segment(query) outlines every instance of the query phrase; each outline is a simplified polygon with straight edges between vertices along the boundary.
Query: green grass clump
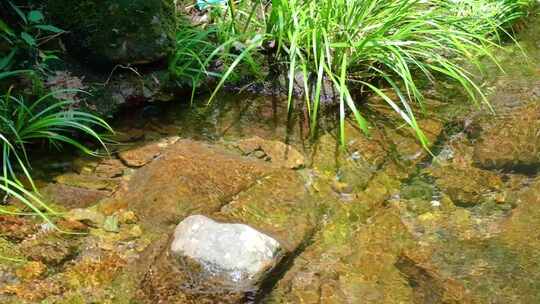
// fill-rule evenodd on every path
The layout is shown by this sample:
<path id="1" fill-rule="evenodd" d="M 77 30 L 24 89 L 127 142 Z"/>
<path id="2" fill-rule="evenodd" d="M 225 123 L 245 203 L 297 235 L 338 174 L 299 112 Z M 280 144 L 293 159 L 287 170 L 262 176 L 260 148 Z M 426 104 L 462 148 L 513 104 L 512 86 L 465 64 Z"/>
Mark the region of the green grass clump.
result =
<path id="1" fill-rule="evenodd" d="M 338 91 L 341 142 L 345 142 L 344 122 L 347 115 L 351 113 L 361 129 L 368 134 L 369 126 L 358 106 L 358 98 L 370 94 L 375 94 L 394 109 L 414 132 L 424 147 L 428 148 L 428 141 L 417 122 L 414 114 L 424 107 L 420 83 L 431 82 L 441 78 L 450 79 L 458 83 L 474 103 L 488 103 L 480 87 L 473 81 L 471 73 L 462 66 L 465 61 L 477 64 L 481 57 L 488 57 L 495 61 L 489 50 L 498 46 L 498 32 L 507 32 L 508 26 L 523 15 L 525 6 L 532 4 L 532 0 L 474 0 L 470 1 L 410 0 L 310 0 L 235 1 L 229 0 L 228 6 L 215 8 L 212 12 L 219 15 L 212 25 L 216 30 L 218 42 L 228 45 L 234 40 L 243 46 L 220 76 L 220 80 L 211 100 L 236 68 L 246 61 L 253 61 L 257 54 L 264 54 L 270 71 L 278 70 L 288 76 L 288 105 L 292 108 L 294 81 L 302 75 L 306 107 L 314 135 L 320 110 L 320 96 L 325 83 L 330 83 Z"/>
<path id="2" fill-rule="evenodd" d="M 245 69 L 241 70 L 252 77 L 256 77 L 260 76 L 260 65 L 252 57 L 253 53 L 240 50 L 243 46 L 240 42 L 241 41 L 239 35 L 231 35 L 229 32 L 229 27 L 219 23 L 204 27 L 191 25 L 187 20 L 181 20 L 176 36 L 176 52 L 169 62 L 169 71 L 178 79 L 181 84 L 188 83 L 193 88 L 192 91 L 191 101 L 193 101 L 196 89 L 206 84 L 209 79 L 217 79 L 222 82 L 217 87 L 223 86 L 225 81 L 231 81 L 240 77 L 241 71 L 237 67 L 240 62 L 246 63 L 248 70 Z M 254 47 L 250 46 L 248 51 L 253 51 Z"/>
<path id="3" fill-rule="evenodd" d="M 54 148 L 59 148 L 64 144 L 70 145 L 89 155 L 97 154 L 78 140 L 74 133 L 86 136 L 105 146 L 102 135 L 95 130 L 99 129 L 112 132 L 111 127 L 99 117 L 74 108 L 75 102 L 68 100 L 59 100 L 55 96 L 66 91 L 74 92 L 71 90 L 65 90 L 52 92 L 33 100 L 13 93 L 10 89 L 0 96 L 0 143 L 2 158 L 2 162 L 0 178 L 0 193 L 4 192 L 5 198 L 12 197 L 23 203 L 32 210 L 32 214 L 37 214 L 49 223 L 53 224 L 46 213 L 54 214 L 55 212 L 42 201 L 38 193 L 31 174 L 31 162 L 29 158 L 28 146 L 40 143 L 45 143 Z M 0 73 L 0 79 L 18 74 L 28 73 L 28 71 L 12 71 Z M 4 208 L 0 208 L 0 213 L 13 213 Z M 29 190 L 25 186 L 25 182 L 30 185 Z"/>
<path id="4" fill-rule="evenodd" d="M 467 29 L 467 31 L 481 35 L 488 36 L 493 35 L 497 36 L 500 32 L 504 32 L 510 29 L 513 23 L 522 18 L 528 9 L 536 2 L 533 0 L 456 0 L 452 1 L 441 1 L 441 8 L 448 10 L 448 15 L 458 19 L 457 21 L 460 26 Z"/>
<path id="5" fill-rule="evenodd" d="M 216 44 L 212 42 L 212 35 L 215 34 L 215 27 L 205 29 L 193 26 L 186 22 L 182 22 L 177 32 L 176 41 L 177 44 L 176 51 L 169 63 L 169 70 L 179 79 L 186 82 L 192 86 L 194 94 L 196 88 L 198 88 L 205 79 L 210 76 L 219 77 L 219 75 L 213 72 L 208 69 L 210 63 L 217 58 L 218 53 Z"/>

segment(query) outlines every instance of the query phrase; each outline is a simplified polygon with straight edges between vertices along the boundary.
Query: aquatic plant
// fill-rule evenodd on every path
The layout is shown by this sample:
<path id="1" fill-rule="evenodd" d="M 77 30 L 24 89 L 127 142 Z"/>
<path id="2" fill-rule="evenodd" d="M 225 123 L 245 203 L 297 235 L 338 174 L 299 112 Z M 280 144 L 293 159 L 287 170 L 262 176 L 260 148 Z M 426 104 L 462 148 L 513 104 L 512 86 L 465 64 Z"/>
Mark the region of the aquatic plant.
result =
<path id="1" fill-rule="evenodd" d="M 232 72 L 255 54 L 264 54 L 270 65 L 269 71 L 277 70 L 286 74 L 288 79 L 288 100 L 289 110 L 293 107 L 293 91 L 296 80 L 300 78 L 304 89 L 305 105 L 310 118 L 312 133 L 315 134 L 319 113 L 321 91 L 327 82 L 338 92 L 341 142 L 345 142 L 344 123 L 347 113 L 351 113 L 363 132 L 369 133 L 368 122 L 361 112 L 357 98 L 373 93 L 393 108 L 414 132 L 424 147 L 428 148 L 428 142 L 415 117 L 415 113 L 424 108 L 424 99 L 420 83 L 433 82 L 439 78 L 447 78 L 459 84 L 475 104 L 488 103 L 480 87 L 473 80 L 470 72 L 461 65 L 467 61 L 477 65 L 481 56 L 495 60 L 489 51 L 497 45 L 496 34 L 522 15 L 524 6 L 532 2 L 523 0 L 494 1 L 490 0 L 458 1 L 420 0 L 273 0 L 270 5 L 265 1 L 241 1 L 228 1 L 229 5 L 224 10 L 221 5 L 215 9 L 220 15 L 213 24 L 220 34 L 218 41 L 228 46 L 233 42 L 241 46 L 234 59 L 223 71 L 210 101 L 223 86 Z"/>
<path id="2" fill-rule="evenodd" d="M 54 214 L 54 211 L 41 200 L 31 174 L 31 162 L 29 158 L 28 146 L 38 143 L 46 143 L 53 148 L 61 148 L 62 144 L 68 144 L 89 155 L 98 155 L 79 140 L 74 134 L 84 135 L 105 147 L 103 136 L 95 130 L 103 130 L 107 132 L 112 132 L 111 128 L 103 119 L 72 107 L 76 102 L 69 100 L 60 100 L 55 97 L 64 91 L 54 91 L 35 99 L 31 99 L 21 94 L 15 94 L 11 86 L 0 98 L 0 144 L 2 151 L 2 171 L 0 177 L 0 189 L 5 195 L 4 199 L 11 197 L 17 199 L 46 221 L 51 222 L 47 215 L 43 211 Z M 0 73 L 0 79 L 19 74 L 30 73 L 32 71 L 12 71 Z M 12 213 L 3 208 L 0 208 L 0 213 Z M 31 190 L 26 190 L 25 183 L 30 185 Z"/>

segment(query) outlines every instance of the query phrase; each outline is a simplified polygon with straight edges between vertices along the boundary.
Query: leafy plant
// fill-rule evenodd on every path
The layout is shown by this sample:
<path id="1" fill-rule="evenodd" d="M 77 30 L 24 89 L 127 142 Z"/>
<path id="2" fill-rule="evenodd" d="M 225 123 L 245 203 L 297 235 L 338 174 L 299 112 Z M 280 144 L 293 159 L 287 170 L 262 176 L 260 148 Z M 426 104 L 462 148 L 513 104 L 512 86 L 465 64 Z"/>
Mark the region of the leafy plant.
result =
<path id="1" fill-rule="evenodd" d="M 527 8 L 536 2 L 532 0 L 457 0 L 449 2 L 440 2 L 442 8 L 447 10 L 450 17 L 459 18 L 458 23 L 470 32 L 485 35 L 497 35 L 501 32 L 506 32 L 512 24 L 523 16 L 527 10 Z"/>
<path id="2" fill-rule="evenodd" d="M 31 163 L 28 152 L 28 146 L 37 143 L 46 142 L 51 147 L 60 148 L 62 144 L 68 144 L 91 156 L 97 154 L 74 137 L 74 132 L 87 136 L 106 147 L 102 136 L 95 129 L 102 129 L 108 132 L 112 132 L 111 127 L 103 120 L 97 116 L 69 107 L 75 102 L 67 100 L 59 100 L 54 97 L 62 91 L 52 92 L 34 100 L 30 100 L 20 95 L 14 94 L 10 88 L 4 95 L 0 96 L 0 146 L 2 150 L 2 170 L 0 178 L 0 189 L 7 195 L 17 199 L 29 207 L 33 212 L 52 224 L 50 220 L 42 210 L 48 213 L 56 213 L 41 201 L 31 175 Z M 17 74 L 23 73 L 28 71 L 13 71 L 0 73 L 0 79 Z M 22 176 L 31 186 L 33 193 L 25 188 Z M 0 212 L 9 213 L 6 209 L 0 209 Z"/>
<path id="3" fill-rule="evenodd" d="M 0 178 L 0 193 L 4 194 L 4 202 L 9 196 L 24 204 L 30 209 L 30 213 L 13 212 L 5 208 L 0 208 L 0 213 L 15 214 L 35 214 L 54 226 L 49 216 L 56 214 L 41 198 L 32 177 L 32 170 L 28 147 L 38 144 L 47 143 L 49 148 L 60 149 L 65 143 L 89 155 L 97 154 L 78 139 L 83 136 L 93 140 L 106 148 L 103 135 L 97 131 L 113 132 L 111 127 L 101 118 L 77 109 L 77 101 L 66 100 L 66 96 L 74 96 L 84 92 L 77 90 L 58 90 L 34 97 L 15 91 L 10 78 L 22 74 L 34 81 L 47 73 L 47 60 L 56 58 L 51 51 L 45 51 L 40 48 L 41 45 L 63 33 L 64 31 L 45 22 L 44 15 L 38 9 L 25 12 L 8 0 L 0 5 L 11 7 L 10 24 L 0 19 L 0 41 L 10 46 L 7 53 L 0 50 L 0 81 L 10 87 L 0 95 L 0 145 L 2 158 Z M 14 69 L 15 67 L 24 67 L 28 69 Z M 36 61 L 29 64 L 27 60 Z"/>
<path id="4" fill-rule="evenodd" d="M 187 22 L 181 22 L 176 39 L 177 44 L 176 51 L 169 63 L 169 69 L 177 78 L 190 84 L 193 89 L 191 99 L 193 101 L 196 90 L 210 78 L 217 79 L 222 82 L 218 87 L 221 87 L 227 79 L 230 81 L 235 71 L 234 76 L 240 74 L 236 69 L 240 60 L 244 60 L 249 69 L 247 73 L 253 76 L 260 76 L 260 66 L 252 57 L 252 47 L 246 47 L 241 41 L 238 36 L 227 36 L 220 25 L 215 24 L 205 28 L 191 25 Z"/>
<path id="5" fill-rule="evenodd" d="M 212 41 L 211 37 L 214 32 L 214 28 L 207 29 L 191 26 L 186 23 L 182 23 L 179 27 L 177 34 L 177 46 L 176 51 L 169 63 L 169 70 L 178 78 L 189 83 L 192 87 L 192 100 L 196 90 L 200 85 L 203 80 L 210 76 L 218 77 L 219 75 L 208 70 L 210 63 L 217 58 L 219 51 L 216 51 L 217 47 Z"/>
<path id="6" fill-rule="evenodd" d="M 43 13 L 39 10 L 32 10 L 24 13 L 18 6 L 14 5 L 11 1 L 7 1 L 7 5 L 13 10 L 13 14 L 18 18 L 18 22 L 14 26 L 5 21 L 0 18 L 0 38 L 10 45 L 10 49 L 6 52 L 0 51 L 0 71 L 6 71 L 12 69 L 16 62 L 15 58 L 19 53 L 23 53 L 28 57 L 34 57 L 37 62 L 39 67 L 43 67 L 47 60 L 53 59 L 57 59 L 53 52 L 41 50 L 39 46 L 64 33 L 62 29 L 46 23 Z"/>
<path id="7" fill-rule="evenodd" d="M 491 48 L 498 46 L 495 37 L 522 14 L 524 8 L 531 0 L 493 0 L 453 1 L 431 0 L 273 0 L 269 6 L 263 1 L 229 1 L 228 10 L 217 9 L 222 14 L 215 23 L 218 27 L 220 42 L 228 44 L 235 39 L 245 46 L 223 74 L 210 101 L 227 80 L 227 76 L 247 58 L 254 58 L 254 53 L 265 53 L 271 65 L 271 70 L 277 69 L 288 75 L 288 105 L 292 110 L 294 81 L 300 73 L 305 94 L 305 106 L 310 117 L 313 134 L 316 129 L 319 114 L 321 90 L 328 82 L 338 93 L 341 141 L 345 142 L 344 123 L 347 114 L 351 113 L 361 129 L 368 134 L 369 129 L 368 122 L 361 112 L 353 90 L 376 95 L 394 109 L 414 132 L 426 150 L 429 142 L 417 122 L 415 113 L 424 108 L 423 96 L 419 80 L 432 82 L 441 77 L 448 78 L 458 83 L 476 104 L 483 103 L 489 105 L 481 89 L 473 80 L 469 71 L 461 64 L 466 61 L 478 64 L 480 56 L 496 59 L 490 53 Z"/>

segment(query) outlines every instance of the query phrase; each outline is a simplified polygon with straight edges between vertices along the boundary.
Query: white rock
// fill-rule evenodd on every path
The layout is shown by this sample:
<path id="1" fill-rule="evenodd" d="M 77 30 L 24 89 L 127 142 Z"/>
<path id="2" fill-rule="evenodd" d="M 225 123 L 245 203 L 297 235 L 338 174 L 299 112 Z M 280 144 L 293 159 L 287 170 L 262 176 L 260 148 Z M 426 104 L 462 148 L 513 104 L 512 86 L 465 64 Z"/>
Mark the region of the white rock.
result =
<path id="1" fill-rule="evenodd" d="M 188 257 L 201 265 L 204 270 L 213 277 L 221 277 L 224 285 L 239 288 L 252 288 L 277 264 L 282 256 L 282 248 L 276 240 L 246 225 L 240 224 L 219 223 L 201 215 L 193 215 L 183 220 L 176 228 L 171 248 L 172 255 L 178 257 Z"/>

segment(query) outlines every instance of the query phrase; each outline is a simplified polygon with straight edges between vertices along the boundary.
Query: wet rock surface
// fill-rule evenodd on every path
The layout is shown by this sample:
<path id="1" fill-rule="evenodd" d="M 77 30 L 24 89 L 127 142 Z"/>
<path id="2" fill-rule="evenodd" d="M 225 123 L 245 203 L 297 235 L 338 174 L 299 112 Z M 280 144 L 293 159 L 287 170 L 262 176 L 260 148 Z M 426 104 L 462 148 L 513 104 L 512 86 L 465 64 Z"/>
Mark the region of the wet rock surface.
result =
<path id="1" fill-rule="evenodd" d="M 156 158 L 160 156 L 163 151 L 169 146 L 177 142 L 180 139 L 177 137 L 173 137 L 167 138 L 154 143 L 149 144 L 145 144 L 144 146 L 119 152 L 118 155 L 119 159 L 126 165 L 132 167 L 141 167 L 149 163 Z"/>
<path id="2" fill-rule="evenodd" d="M 189 140 L 181 140 L 171 146 L 157 159 L 134 173 L 127 186 L 127 191 L 120 193 L 114 201 L 133 210 L 140 216 L 142 221 L 152 229 L 158 229 L 177 224 L 180 220 L 189 215 L 197 213 L 210 214 L 217 211 L 235 195 L 248 188 L 260 178 L 271 172 L 275 168 L 260 162 L 240 157 L 219 147 Z"/>
<path id="3" fill-rule="evenodd" d="M 276 238 L 288 252 L 294 252 L 307 241 L 316 228 L 319 204 L 318 199 L 308 192 L 301 177 L 293 171 L 284 171 L 280 170 L 263 178 L 249 188 L 235 196 L 230 202 L 219 210 L 217 216 L 226 220 L 245 223 Z"/>
<path id="4" fill-rule="evenodd" d="M 102 190 L 83 188 L 62 184 L 51 184 L 42 190 L 42 194 L 46 199 L 48 201 L 54 204 L 61 205 L 68 208 L 83 208 L 88 207 L 96 203 L 102 199 L 109 196 L 110 192 Z"/>
<path id="5" fill-rule="evenodd" d="M 127 109 L 129 110 L 145 104 L 150 104 L 154 102 L 164 102 L 171 101 L 178 95 L 185 92 L 186 88 L 178 86 L 171 73 L 158 64 L 153 68 L 143 68 L 120 65 L 113 67 L 108 67 L 103 70 L 91 68 L 66 54 L 61 58 L 65 61 L 60 66 L 55 66 L 54 75 L 47 79 L 47 88 L 53 91 L 60 90 L 75 90 L 84 91 L 91 94 L 74 93 L 63 96 L 74 101 L 77 106 L 103 117 L 112 118 Z"/>
<path id="6" fill-rule="evenodd" d="M 245 155 L 247 155 L 266 160 L 289 169 L 296 169 L 302 167 L 305 163 L 304 156 L 293 147 L 282 142 L 266 140 L 259 137 L 248 138 L 250 139 L 241 140 L 237 145 L 238 149 Z"/>
<path id="7" fill-rule="evenodd" d="M 508 111 L 508 112 L 498 116 L 493 122 L 489 123 L 479 136 L 479 142 L 475 145 L 474 158 L 480 167 L 491 169 L 497 169 L 527 173 L 535 173 L 540 164 L 540 98 L 533 102 Z M 540 82 L 538 86 L 540 89 Z"/>
<path id="8" fill-rule="evenodd" d="M 66 173 L 68 174 L 63 174 L 56 177 L 55 178 L 56 183 L 68 186 L 97 191 L 104 191 L 113 192 L 117 188 L 118 184 L 118 180 L 107 178 L 102 178 L 94 175 L 90 175 L 71 173 Z"/>

